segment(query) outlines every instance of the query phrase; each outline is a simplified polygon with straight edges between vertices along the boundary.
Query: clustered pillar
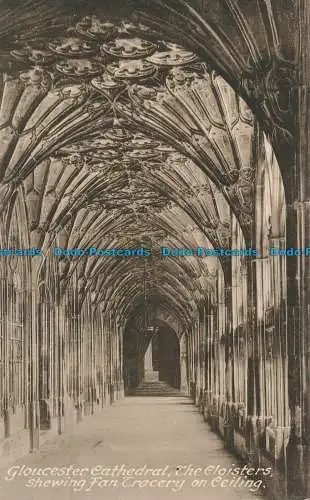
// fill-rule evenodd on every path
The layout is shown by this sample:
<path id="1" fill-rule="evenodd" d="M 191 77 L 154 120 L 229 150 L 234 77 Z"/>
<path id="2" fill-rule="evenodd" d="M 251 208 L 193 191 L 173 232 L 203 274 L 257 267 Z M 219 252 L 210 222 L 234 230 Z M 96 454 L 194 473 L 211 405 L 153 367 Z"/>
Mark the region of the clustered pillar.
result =
<path id="1" fill-rule="evenodd" d="M 4 447 L 0 451 L 3 458 L 14 452 L 17 433 L 19 442 L 25 450 L 34 451 L 48 438 L 59 433 L 71 431 L 78 422 L 95 413 L 123 396 L 122 365 L 122 329 L 117 318 L 92 301 L 91 293 L 80 293 L 77 282 L 74 278 L 64 287 L 59 286 L 57 279 L 40 283 L 39 276 L 41 271 L 34 266 L 34 260 L 25 258 L 18 261 L 25 268 L 23 273 L 12 271 L 9 266 L 1 265 L 1 284 L 0 291 L 1 313 L 0 329 L 1 347 L 1 405 L 3 416 L 0 423 L 2 434 L 5 438 Z M 57 277 L 57 271 L 51 274 L 44 268 L 46 275 Z M 17 282 L 17 276 L 22 280 Z"/>

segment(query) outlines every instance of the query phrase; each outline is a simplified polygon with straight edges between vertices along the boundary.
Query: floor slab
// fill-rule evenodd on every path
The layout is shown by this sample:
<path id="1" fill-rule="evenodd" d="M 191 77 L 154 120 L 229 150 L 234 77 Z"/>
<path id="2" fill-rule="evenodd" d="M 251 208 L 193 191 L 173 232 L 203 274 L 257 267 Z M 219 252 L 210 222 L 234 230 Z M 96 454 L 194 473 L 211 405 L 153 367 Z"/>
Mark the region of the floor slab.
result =
<path id="1" fill-rule="evenodd" d="M 197 410 L 186 398 L 174 397 L 151 398 L 147 397 L 129 397 L 78 424 L 70 435 L 63 435 L 46 444 L 36 453 L 25 457 L 6 470 L 0 482 L 0 498 L 4 500 L 23 499 L 73 500 L 78 499 L 103 500 L 168 500 L 176 498 L 184 500 L 252 500 L 262 497 L 265 485 L 252 470 L 249 477 L 236 458 L 225 449 L 221 440 L 210 430 Z"/>

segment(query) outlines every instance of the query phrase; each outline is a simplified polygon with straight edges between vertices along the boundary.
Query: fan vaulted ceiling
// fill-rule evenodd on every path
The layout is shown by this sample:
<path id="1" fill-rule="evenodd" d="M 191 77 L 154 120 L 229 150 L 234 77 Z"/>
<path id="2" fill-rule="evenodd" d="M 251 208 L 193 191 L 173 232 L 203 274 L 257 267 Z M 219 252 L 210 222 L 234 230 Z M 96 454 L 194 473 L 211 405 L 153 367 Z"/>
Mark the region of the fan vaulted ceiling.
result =
<path id="1" fill-rule="evenodd" d="M 0 116 L 1 164 L 0 177 L 3 203 L 11 197 L 17 186 L 23 186 L 29 219 L 32 244 L 47 250 L 56 243 L 64 247 L 123 247 L 146 246 L 152 249 L 155 256 L 147 260 L 136 258 L 131 268 L 125 259 L 96 260 L 86 259 L 63 259 L 60 263 L 61 275 L 66 282 L 77 269 L 81 291 L 91 287 L 102 299 L 108 292 L 121 302 L 127 294 L 133 299 L 141 297 L 143 276 L 149 284 L 148 293 L 154 297 L 169 296 L 170 303 L 178 310 L 180 304 L 190 308 L 192 290 L 212 286 L 216 264 L 191 258 L 180 260 L 157 258 L 159 247 L 230 246 L 230 210 L 235 214 L 246 240 L 250 239 L 253 216 L 253 186 L 256 165 L 253 161 L 253 147 L 256 123 L 248 106 L 217 71 L 187 47 L 163 38 L 155 27 L 131 19 L 115 20 L 108 11 L 82 17 L 77 15 L 48 27 L 39 27 L 34 35 L 17 27 L 11 39 L 7 33 L 5 49 L 2 53 L 3 78 Z M 178 305 L 174 297 L 174 290 L 179 290 Z M 41 4 L 42 19 L 48 19 Z M 203 283 L 197 281 L 203 275 Z"/>

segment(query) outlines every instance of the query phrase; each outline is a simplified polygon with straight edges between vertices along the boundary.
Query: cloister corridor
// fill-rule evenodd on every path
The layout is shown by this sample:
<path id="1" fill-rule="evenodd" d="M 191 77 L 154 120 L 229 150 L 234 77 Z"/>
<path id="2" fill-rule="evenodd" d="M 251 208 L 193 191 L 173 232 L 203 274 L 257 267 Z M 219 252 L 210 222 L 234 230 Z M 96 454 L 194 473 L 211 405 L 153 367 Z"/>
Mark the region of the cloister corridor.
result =
<path id="1" fill-rule="evenodd" d="M 80 500 L 90 498 L 94 500 L 105 498 L 109 500 L 160 499 L 201 500 L 205 499 L 220 500 L 256 500 L 265 492 L 266 480 L 258 483 L 256 475 L 254 485 L 242 486 L 240 479 L 246 475 L 230 476 L 228 470 L 234 467 L 242 466 L 236 457 L 225 449 L 222 442 L 210 429 L 188 398 L 178 397 L 129 397 L 106 407 L 103 411 L 79 424 L 71 434 L 62 435 L 47 443 L 36 453 L 19 460 L 2 472 L 0 495 L 1 500 L 10 500 L 17 498 L 25 500 Z M 164 470 L 168 464 L 170 468 L 161 476 L 152 476 L 151 472 L 142 476 L 126 475 L 110 476 L 99 475 L 97 465 L 111 468 L 117 464 L 136 469 L 146 466 L 150 468 Z M 89 469 L 80 476 L 69 475 L 62 477 L 35 475 L 19 475 L 13 478 L 14 472 L 21 471 L 18 467 L 25 466 L 23 471 L 27 473 L 26 467 L 32 471 L 39 468 L 71 466 Z M 133 485 L 134 480 L 155 480 L 165 480 L 161 485 Z M 71 485 L 53 486 L 51 480 L 63 480 L 67 478 L 74 479 L 76 483 Z M 30 478 L 41 481 L 41 486 L 25 487 Z M 106 485 L 102 480 L 117 479 L 118 486 Z M 194 486 L 200 480 L 208 480 L 208 485 Z M 229 479 L 225 487 L 221 486 L 219 472 L 223 481 Z M 235 486 L 227 486 L 234 479 Z M 214 465 L 213 470 L 207 468 Z M 2 479 L 5 475 L 9 480 Z M 253 475 L 246 479 L 253 479 Z"/>
<path id="2" fill-rule="evenodd" d="M 0 0 L 0 460 L 2 496 L 5 500 L 40 498 L 63 500 L 106 498 L 110 500 L 163 499 L 251 500 L 261 495 L 269 500 L 309 500 L 310 494 L 310 0 Z M 193 467 L 198 477 L 189 475 L 180 491 L 172 492 L 173 481 L 182 481 L 184 466 Z M 101 477 L 112 464 L 119 475 L 109 487 Z M 144 470 L 149 465 L 151 469 L 168 467 L 161 480 Z M 91 491 L 86 491 L 87 473 L 95 481 Z M 34 466 L 46 478 L 28 476 Z M 129 484 L 141 478 L 149 483 Z M 128 474 L 122 487 L 124 468 Z"/>

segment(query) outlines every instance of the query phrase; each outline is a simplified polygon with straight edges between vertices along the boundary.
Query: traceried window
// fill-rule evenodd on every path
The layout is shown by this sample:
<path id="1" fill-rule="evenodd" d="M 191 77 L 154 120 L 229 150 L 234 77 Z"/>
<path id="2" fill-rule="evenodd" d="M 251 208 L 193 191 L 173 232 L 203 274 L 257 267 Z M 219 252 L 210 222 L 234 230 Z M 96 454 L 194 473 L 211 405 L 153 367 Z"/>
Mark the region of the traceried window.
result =
<path id="1" fill-rule="evenodd" d="M 8 357 L 9 369 L 8 392 L 11 399 L 11 403 L 13 407 L 23 405 L 24 401 L 24 347 L 23 324 L 23 292 L 20 288 L 16 288 L 16 284 L 8 284 L 7 290 L 8 304 L 8 321 L 7 325 L 8 331 Z"/>

